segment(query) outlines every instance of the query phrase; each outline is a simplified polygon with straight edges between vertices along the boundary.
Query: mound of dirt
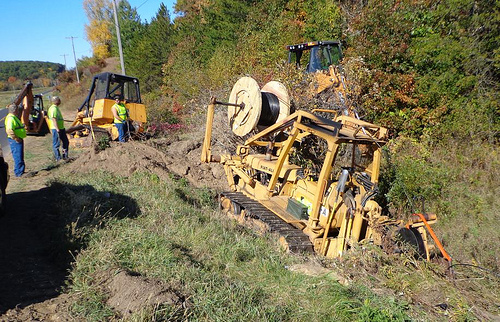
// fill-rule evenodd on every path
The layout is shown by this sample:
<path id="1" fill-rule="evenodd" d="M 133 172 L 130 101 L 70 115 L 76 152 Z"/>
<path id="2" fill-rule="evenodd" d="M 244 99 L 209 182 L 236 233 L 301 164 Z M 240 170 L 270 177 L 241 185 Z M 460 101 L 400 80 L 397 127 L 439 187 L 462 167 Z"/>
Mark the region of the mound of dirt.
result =
<path id="1" fill-rule="evenodd" d="M 8 311 L 4 315 L 0 315 L 0 321 L 59 321 L 63 322 L 70 321 L 85 321 L 82 319 L 78 319 L 70 315 L 69 309 L 74 301 L 71 295 L 66 294 L 62 294 L 57 297 L 51 299 L 44 302 L 30 305 L 22 309 L 17 307 Z"/>
<path id="2" fill-rule="evenodd" d="M 173 174 L 184 177 L 193 185 L 200 188 L 207 187 L 218 190 L 227 189 L 227 182 L 223 168 L 219 163 L 206 164 L 200 162 L 201 148 L 202 144 L 200 139 L 177 141 L 171 138 L 153 140 L 145 142 L 131 141 L 126 143 L 112 142 L 110 147 L 98 152 L 91 150 L 77 159 L 67 166 L 67 170 L 71 172 L 80 172 L 101 170 L 110 172 L 117 175 L 127 176 L 137 171 L 149 171 L 155 174 L 161 179 L 165 179 Z"/>

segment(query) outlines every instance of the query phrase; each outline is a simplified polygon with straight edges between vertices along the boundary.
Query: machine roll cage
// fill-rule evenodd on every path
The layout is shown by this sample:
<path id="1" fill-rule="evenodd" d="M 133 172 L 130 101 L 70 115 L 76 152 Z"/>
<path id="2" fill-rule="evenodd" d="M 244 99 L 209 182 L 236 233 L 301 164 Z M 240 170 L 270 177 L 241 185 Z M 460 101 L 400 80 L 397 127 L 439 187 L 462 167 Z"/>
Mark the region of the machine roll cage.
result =
<path id="1" fill-rule="evenodd" d="M 116 95 L 130 103 L 142 103 L 139 86 L 139 82 L 138 78 L 106 72 L 94 76 L 89 93 L 83 104 L 79 107 L 78 111 L 82 111 L 84 108 L 88 111 L 92 103 L 92 96 L 95 95 L 94 100 L 105 99 L 114 100 Z"/>
<path id="2" fill-rule="evenodd" d="M 306 66 L 306 72 L 311 73 L 320 70 L 327 70 L 330 65 L 338 65 L 342 58 L 342 47 L 340 41 L 315 41 L 286 46 L 287 50 L 289 51 L 288 58 L 288 63 L 290 63 L 294 60 L 297 67 L 301 67 L 301 59 L 304 51 L 310 51 L 310 55 L 309 60 Z"/>

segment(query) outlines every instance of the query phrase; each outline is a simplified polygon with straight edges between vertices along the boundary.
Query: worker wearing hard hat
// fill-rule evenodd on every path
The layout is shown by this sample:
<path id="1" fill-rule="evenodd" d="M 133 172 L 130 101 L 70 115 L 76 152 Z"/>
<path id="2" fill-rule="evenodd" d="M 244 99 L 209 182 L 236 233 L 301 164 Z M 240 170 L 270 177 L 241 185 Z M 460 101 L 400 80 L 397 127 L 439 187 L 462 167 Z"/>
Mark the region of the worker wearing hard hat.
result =
<path id="1" fill-rule="evenodd" d="M 18 117 L 20 113 L 21 108 L 15 104 L 11 104 L 7 107 L 9 112 L 5 119 L 5 128 L 8 138 L 9 144 L 14 161 L 14 173 L 16 177 L 20 177 L 24 174 L 25 170 L 24 153 L 24 140 L 23 140 L 26 136 L 26 130 L 24 125 Z"/>
<path id="2" fill-rule="evenodd" d="M 47 115 L 49 120 L 48 124 L 52 134 L 53 140 L 53 148 L 54 156 L 56 161 L 60 161 L 61 159 L 66 160 L 68 156 L 69 141 L 67 137 L 64 125 L 64 120 L 61 112 L 59 108 L 61 101 L 58 96 L 54 96 L 51 100 L 53 104 L 49 107 Z M 62 142 L 62 156 L 59 149 L 61 145 Z"/>

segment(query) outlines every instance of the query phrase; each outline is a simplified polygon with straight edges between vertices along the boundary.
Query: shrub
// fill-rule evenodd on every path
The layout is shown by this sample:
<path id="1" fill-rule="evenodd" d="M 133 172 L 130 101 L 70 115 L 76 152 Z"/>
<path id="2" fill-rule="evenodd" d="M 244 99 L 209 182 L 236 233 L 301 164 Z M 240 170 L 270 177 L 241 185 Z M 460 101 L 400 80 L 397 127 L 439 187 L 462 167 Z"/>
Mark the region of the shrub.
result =
<path id="1" fill-rule="evenodd" d="M 409 211 L 414 212 L 422 212 L 430 210 L 428 209 L 423 209 L 423 200 L 432 201 L 440 197 L 442 191 L 446 183 L 450 179 L 441 165 L 433 163 L 431 158 L 429 149 L 423 144 L 409 138 L 401 137 L 389 143 L 386 151 L 387 157 L 383 165 L 383 170 L 381 186 L 387 200 L 388 204 L 394 208 L 399 216 Z"/>

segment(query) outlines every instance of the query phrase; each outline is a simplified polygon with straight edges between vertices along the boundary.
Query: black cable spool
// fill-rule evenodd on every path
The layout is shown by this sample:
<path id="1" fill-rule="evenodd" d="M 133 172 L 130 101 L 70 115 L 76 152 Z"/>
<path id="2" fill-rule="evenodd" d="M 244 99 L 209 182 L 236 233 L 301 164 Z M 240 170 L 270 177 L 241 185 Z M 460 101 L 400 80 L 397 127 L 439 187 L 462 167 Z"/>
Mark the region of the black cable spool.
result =
<path id="1" fill-rule="evenodd" d="M 262 98 L 262 111 L 257 125 L 266 126 L 270 126 L 275 124 L 279 116 L 280 110 L 280 106 L 278 97 L 275 94 L 267 92 L 261 92 Z"/>
<path id="2" fill-rule="evenodd" d="M 229 98 L 229 102 L 236 105 L 228 107 L 228 121 L 234 134 L 242 137 L 256 129 L 260 131 L 279 122 L 290 115 L 290 97 L 285 86 L 277 81 L 269 81 L 261 90 L 257 82 L 252 77 L 242 77 L 234 85 Z"/>

